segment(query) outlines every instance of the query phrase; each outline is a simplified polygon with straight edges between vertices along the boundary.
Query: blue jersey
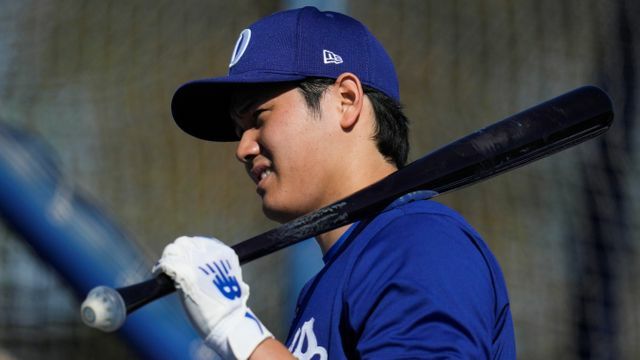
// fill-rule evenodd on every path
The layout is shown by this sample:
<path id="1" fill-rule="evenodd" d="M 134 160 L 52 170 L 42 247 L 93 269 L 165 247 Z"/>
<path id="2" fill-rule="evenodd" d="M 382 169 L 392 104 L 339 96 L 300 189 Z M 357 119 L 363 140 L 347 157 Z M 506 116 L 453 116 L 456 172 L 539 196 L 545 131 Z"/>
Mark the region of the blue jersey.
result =
<path id="1" fill-rule="evenodd" d="M 424 358 L 515 359 L 515 340 L 506 286 L 497 262 L 482 239 L 461 216 L 443 205 L 432 201 L 424 200 L 425 194 L 418 192 L 400 198 L 373 219 L 354 224 L 327 252 L 323 269 L 305 285 L 299 297 L 295 316 L 286 344 L 290 351 L 300 359 L 411 359 Z"/>

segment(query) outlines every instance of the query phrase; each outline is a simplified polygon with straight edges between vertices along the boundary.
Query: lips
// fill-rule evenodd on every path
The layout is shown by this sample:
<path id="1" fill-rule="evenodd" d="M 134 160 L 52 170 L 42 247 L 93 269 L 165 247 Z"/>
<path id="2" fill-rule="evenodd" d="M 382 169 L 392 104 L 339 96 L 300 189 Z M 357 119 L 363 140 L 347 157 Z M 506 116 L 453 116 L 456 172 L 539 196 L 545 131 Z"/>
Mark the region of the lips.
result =
<path id="1" fill-rule="evenodd" d="M 271 167 L 266 164 L 255 164 L 250 171 L 250 176 L 254 182 L 258 185 L 264 180 L 272 174 L 272 170 Z"/>

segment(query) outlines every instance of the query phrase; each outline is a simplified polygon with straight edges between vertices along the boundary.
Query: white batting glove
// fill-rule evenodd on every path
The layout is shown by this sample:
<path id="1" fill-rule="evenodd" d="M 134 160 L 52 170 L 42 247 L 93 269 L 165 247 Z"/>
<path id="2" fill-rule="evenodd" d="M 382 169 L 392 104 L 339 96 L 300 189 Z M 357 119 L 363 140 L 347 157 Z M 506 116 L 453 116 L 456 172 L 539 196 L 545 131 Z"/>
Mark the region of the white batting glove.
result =
<path id="1" fill-rule="evenodd" d="M 273 336 L 262 324 L 246 305 L 249 294 L 249 286 L 243 282 L 239 260 L 233 249 L 215 238 L 193 237 L 182 236 L 166 246 L 160 259 L 153 269 L 154 273 L 162 271 L 174 280 L 190 319 L 205 340 L 206 344 L 211 347 L 224 359 L 247 359 L 259 344 L 266 339 Z"/>

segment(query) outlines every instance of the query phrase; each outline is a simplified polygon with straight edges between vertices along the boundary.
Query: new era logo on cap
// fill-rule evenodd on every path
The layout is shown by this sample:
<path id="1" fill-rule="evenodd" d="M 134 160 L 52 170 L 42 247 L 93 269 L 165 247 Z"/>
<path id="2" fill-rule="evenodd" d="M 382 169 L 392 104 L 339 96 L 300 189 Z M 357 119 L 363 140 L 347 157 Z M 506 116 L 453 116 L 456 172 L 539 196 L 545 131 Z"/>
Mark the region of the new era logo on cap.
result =
<path id="1" fill-rule="evenodd" d="M 343 63 L 343 61 L 342 57 L 338 55 L 331 51 L 324 49 L 323 52 L 323 60 L 324 64 L 339 64 Z"/>

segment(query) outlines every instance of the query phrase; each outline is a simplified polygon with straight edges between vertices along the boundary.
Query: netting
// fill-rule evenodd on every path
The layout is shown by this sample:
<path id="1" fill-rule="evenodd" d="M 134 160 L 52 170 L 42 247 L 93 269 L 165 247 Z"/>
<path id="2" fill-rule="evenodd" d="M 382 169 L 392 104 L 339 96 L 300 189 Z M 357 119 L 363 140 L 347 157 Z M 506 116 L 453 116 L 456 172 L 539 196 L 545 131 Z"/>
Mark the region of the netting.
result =
<path id="1" fill-rule="evenodd" d="M 605 137 L 484 183 L 439 198 L 465 215 L 486 239 L 501 264 L 508 283 L 515 325 L 519 358 L 640 358 L 639 230 L 640 195 L 634 182 L 638 174 L 638 60 L 640 48 L 639 3 L 629 0 L 412 1 L 380 2 L 354 0 L 346 2 L 350 14 L 364 22 L 389 50 L 399 72 L 403 102 L 411 122 L 412 159 L 476 129 L 583 84 L 598 84 L 613 96 L 617 122 Z M 251 22 L 282 7 L 279 1 L 20 1 L 0 0 L 0 119 L 39 133 L 58 152 L 64 172 L 102 204 L 156 256 L 167 242 L 182 234 L 214 235 L 232 244 L 275 225 L 264 220 L 249 181 L 233 157 L 233 146 L 198 142 L 179 132 L 170 118 L 169 100 L 176 87 L 187 80 L 224 74 L 238 32 Z M 83 327 L 77 317 L 78 302 L 50 267 L 39 262 L 18 236 L 5 229 L 0 234 L 0 348 L 17 358 L 120 358 L 133 356 L 116 335 L 105 335 Z M 252 308 L 279 338 L 285 336 L 291 311 L 286 284 L 289 251 L 250 263 L 244 270 L 252 291 Z"/>

